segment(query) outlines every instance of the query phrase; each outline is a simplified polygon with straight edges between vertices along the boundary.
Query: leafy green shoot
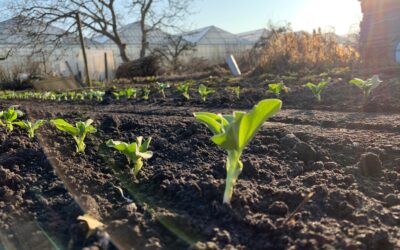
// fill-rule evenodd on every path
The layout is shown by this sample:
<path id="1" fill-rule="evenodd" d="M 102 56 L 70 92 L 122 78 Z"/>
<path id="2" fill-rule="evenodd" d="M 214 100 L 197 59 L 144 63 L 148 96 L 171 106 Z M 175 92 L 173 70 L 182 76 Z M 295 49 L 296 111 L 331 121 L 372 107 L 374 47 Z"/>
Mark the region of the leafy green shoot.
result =
<path id="1" fill-rule="evenodd" d="M 165 89 L 170 88 L 170 84 L 168 83 L 163 83 L 157 82 L 157 87 L 160 93 L 162 94 L 163 98 L 166 98 L 165 91 Z"/>
<path id="2" fill-rule="evenodd" d="M 6 127 L 8 132 L 12 132 L 14 128 L 14 126 L 13 126 L 18 118 L 24 115 L 22 111 L 18 110 L 15 109 L 15 106 L 12 106 L 8 108 L 8 110 L 0 112 L 0 125 L 1 125 Z"/>
<path id="3" fill-rule="evenodd" d="M 203 84 L 200 84 L 198 90 L 199 93 L 202 101 L 205 102 L 208 95 L 213 94 L 211 93 L 215 93 L 215 91 L 209 88 Z"/>
<path id="4" fill-rule="evenodd" d="M 374 75 L 373 77 L 367 80 L 363 80 L 358 78 L 355 78 L 349 82 L 351 84 L 358 87 L 363 93 L 364 97 L 364 102 L 366 102 L 372 91 L 373 90 L 378 87 L 382 82 L 379 78 L 379 76 L 378 75 Z"/>
<path id="5" fill-rule="evenodd" d="M 186 83 L 181 83 L 176 86 L 177 91 L 187 100 L 191 99 L 190 98 L 189 91 L 190 83 L 188 82 L 184 82 Z"/>
<path id="6" fill-rule="evenodd" d="M 279 97 L 282 91 L 286 93 L 288 93 L 289 89 L 290 88 L 286 87 L 284 83 L 282 82 L 278 83 L 273 83 L 268 85 L 268 88 L 267 93 L 269 93 L 273 94 L 277 97 Z"/>
<path id="7" fill-rule="evenodd" d="M 266 120 L 275 114 L 281 109 L 282 101 L 278 99 L 267 99 L 261 101 L 248 113 L 236 111 L 231 115 L 224 115 L 205 112 L 200 112 L 194 113 L 195 118 L 209 128 L 213 134 L 212 141 L 227 152 L 226 170 L 227 172 L 223 203 L 229 204 L 231 200 L 235 184 L 243 168 L 243 163 L 239 160 L 245 147 L 251 142 L 257 132 Z"/>
<path id="8" fill-rule="evenodd" d="M 239 99 L 240 99 L 240 96 L 241 90 L 240 86 L 235 86 L 237 87 L 226 87 L 226 89 L 227 91 L 232 93 L 235 94 L 236 98 Z"/>
<path id="9" fill-rule="evenodd" d="M 147 101 L 148 99 L 149 101 L 149 98 L 151 91 L 149 87 L 144 87 L 142 90 L 142 96 L 143 100 Z"/>
<path id="10" fill-rule="evenodd" d="M 323 81 L 317 84 L 317 85 L 310 82 L 304 85 L 306 87 L 310 89 L 314 95 L 317 101 L 320 102 L 321 102 L 321 96 L 322 90 L 328 86 L 328 82 L 327 81 Z"/>
<path id="11" fill-rule="evenodd" d="M 37 120 L 37 121 L 33 123 L 30 121 L 26 120 L 24 121 L 19 121 L 15 122 L 15 126 L 16 125 L 23 129 L 27 130 L 29 139 L 30 138 L 34 138 L 35 134 L 35 131 L 45 124 L 47 122 L 44 120 Z"/>
<path id="12" fill-rule="evenodd" d="M 144 137 L 140 136 L 136 138 L 136 142 L 132 143 L 127 143 L 120 141 L 108 140 L 106 143 L 107 146 L 115 149 L 121 152 L 127 157 L 129 164 L 133 164 L 133 173 L 136 178 L 143 165 L 143 159 L 147 160 L 153 156 L 153 152 L 148 150 L 151 141 L 151 137 L 143 142 L 143 138 Z"/>
<path id="13" fill-rule="evenodd" d="M 93 120 L 89 119 L 85 122 L 80 121 L 76 123 L 75 127 L 71 124 L 62 119 L 54 119 L 56 120 L 51 120 L 51 124 L 52 123 L 61 131 L 69 133 L 72 136 L 76 143 L 76 151 L 79 153 L 83 153 L 85 150 L 86 146 L 84 142 L 87 133 L 93 133 L 97 132 L 96 128 L 92 126 Z"/>
<path id="14" fill-rule="evenodd" d="M 121 97 L 125 96 L 125 92 L 122 90 L 123 91 L 118 91 L 112 92 L 112 93 L 116 100 L 120 100 Z"/>
<path id="15" fill-rule="evenodd" d="M 136 88 L 129 88 L 125 89 L 125 95 L 127 99 L 136 98 L 137 98 L 138 89 Z"/>

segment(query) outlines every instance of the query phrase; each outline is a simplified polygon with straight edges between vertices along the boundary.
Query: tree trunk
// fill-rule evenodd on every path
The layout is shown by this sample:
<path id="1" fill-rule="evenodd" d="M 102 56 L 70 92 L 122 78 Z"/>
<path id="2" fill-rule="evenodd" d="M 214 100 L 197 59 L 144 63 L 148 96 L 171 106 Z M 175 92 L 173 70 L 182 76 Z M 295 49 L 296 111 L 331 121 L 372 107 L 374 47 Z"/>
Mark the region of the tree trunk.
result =
<path id="1" fill-rule="evenodd" d="M 141 23 L 140 21 L 142 35 L 141 40 L 141 45 L 140 58 L 144 58 L 146 56 L 147 42 L 147 34 L 145 24 L 145 19 L 142 17 Z"/>
<path id="2" fill-rule="evenodd" d="M 118 46 L 120 53 L 121 58 L 124 64 L 125 63 L 132 61 L 128 58 L 126 51 L 126 44 L 118 44 Z"/>
<path id="3" fill-rule="evenodd" d="M 141 45 L 140 58 L 144 58 L 146 55 L 147 44 L 147 40 L 145 36 L 142 37 Z"/>

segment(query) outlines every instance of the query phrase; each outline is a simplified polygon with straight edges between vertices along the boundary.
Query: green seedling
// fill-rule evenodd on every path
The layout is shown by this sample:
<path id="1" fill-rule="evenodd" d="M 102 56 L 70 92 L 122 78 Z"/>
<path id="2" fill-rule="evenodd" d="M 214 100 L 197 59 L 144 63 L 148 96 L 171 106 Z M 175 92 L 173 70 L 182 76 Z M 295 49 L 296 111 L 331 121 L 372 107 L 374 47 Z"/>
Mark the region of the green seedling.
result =
<path id="1" fill-rule="evenodd" d="M 76 96 L 76 92 L 68 92 L 68 96 L 70 100 L 75 100 Z"/>
<path id="2" fill-rule="evenodd" d="M 137 96 L 138 89 L 136 88 L 127 88 L 125 91 L 125 96 L 128 98 L 126 99 L 136 98 Z"/>
<path id="3" fill-rule="evenodd" d="M 62 119 L 54 119 L 56 120 L 51 120 L 51 124 L 52 123 L 61 131 L 69 133 L 72 136 L 76 143 L 76 151 L 79 153 L 83 153 L 85 150 L 86 146 L 84 142 L 87 133 L 94 133 L 98 131 L 92 126 L 93 120 L 89 119 L 85 122 L 80 121 L 76 123 L 75 127 L 71 124 Z"/>
<path id="4" fill-rule="evenodd" d="M 226 87 L 226 90 L 234 94 L 235 94 L 236 98 L 239 99 L 240 99 L 240 96 L 241 90 L 240 86 L 236 86 L 238 87 Z"/>
<path id="5" fill-rule="evenodd" d="M 105 91 L 95 91 L 95 96 L 97 101 L 103 101 L 103 98 L 105 94 Z"/>
<path id="6" fill-rule="evenodd" d="M 81 93 L 77 93 L 76 96 L 76 100 L 80 100 L 83 101 L 85 98 L 84 94 Z"/>
<path id="7" fill-rule="evenodd" d="M 31 121 L 24 120 L 26 121 L 21 121 L 15 122 L 15 126 L 16 125 L 23 129 L 27 130 L 29 139 L 30 138 L 34 138 L 35 134 L 35 131 L 45 124 L 47 122 L 44 120 L 37 120 L 33 125 Z"/>
<path id="8" fill-rule="evenodd" d="M 125 96 L 125 92 L 123 90 L 121 91 L 112 92 L 112 93 L 116 100 L 120 100 L 121 97 Z"/>
<path id="9" fill-rule="evenodd" d="M 314 95 L 318 102 L 321 102 L 321 94 L 323 89 L 328 86 L 328 82 L 326 81 L 322 81 L 317 85 L 310 82 L 304 85 L 306 87 L 310 89 Z"/>
<path id="10" fill-rule="evenodd" d="M 13 126 L 18 118 L 22 116 L 23 116 L 23 112 L 18 110 L 15 110 L 15 107 L 11 106 L 13 107 L 8 108 L 8 110 L 6 111 L 1 111 L 0 114 L 0 125 L 4 126 L 6 127 L 8 132 L 12 132 L 14 128 L 14 126 Z"/>
<path id="11" fill-rule="evenodd" d="M 187 81 L 186 83 L 182 83 L 177 85 L 176 88 L 178 92 L 182 94 L 183 97 L 187 100 L 191 99 L 190 98 L 189 91 L 189 87 L 190 85 Z"/>
<path id="12" fill-rule="evenodd" d="M 57 101 L 67 101 L 68 99 L 68 94 L 66 93 L 61 93 L 57 95 Z"/>
<path id="13" fill-rule="evenodd" d="M 157 82 L 157 87 L 160 93 L 162 94 L 163 98 L 166 98 L 165 91 L 165 89 L 170 88 L 170 84 L 168 83 L 163 83 Z"/>
<path id="14" fill-rule="evenodd" d="M 203 84 L 200 84 L 198 89 L 199 95 L 200 93 L 201 99 L 204 103 L 205 102 L 208 95 L 214 93 L 215 91 L 209 88 Z"/>
<path id="15" fill-rule="evenodd" d="M 366 102 L 368 98 L 371 93 L 371 91 L 378 87 L 382 82 L 379 78 L 379 76 L 378 75 L 374 75 L 373 77 L 367 80 L 364 80 L 357 78 L 354 79 L 349 82 L 351 84 L 358 87 L 358 88 L 362 90 L 364 97 L 364 102 Z"/>
<path id="16" fill-rule="evenodd" d="M 235 184 L 243 168 L 243 164 L 240 160 L 242 153 L 245 148 L 251 141 L 259 129 L 268 118 L 272 116 L 280 110 L 282 104 L 281 100 L 275 99 L 268 99 L 261 101 L 248 113 L 236 111 L 231 115 L 225 115 L 203 112 L 194 113 L 195 118 L 207 126 L 213 134 L 212 141 L 227 152 L 226 170 L 227 172 L 223 203 L 229 204 L 231 200 Z"/>
<path id="17" fill-rule="evenodd" d="M 142 96 L 143 100 L 147 101 L 148 99 L 149 101 L 149 98 L 151 91 L 149 87 L 144 87 L 142 90 Z"/>
<path id="18" fill-rule="evenodd" d="M 277 97 L 279 97 L 282 91 L 288 94 L 289 88 L 285 86 L 283 82 L 279 82 L 281 83 L 276 83 L 268 84 L 268 88 L 267 93 L 269 93 L 273 94 Z"/>
<path id="19" fill-rule="evenodd" d="M 149 151 L 149 146 L 151 141 L 151 137 L 143 142 L 143 137 L 141 136 L 136 138 L 136 142 L 132 143 L 127 143 L 119 141 L 108 140 L 106 143 L 107 146 L 115 149 L 123 153 L 127 157 L 129 164 L 133 164 L 134 170 L 133 168 L 133 173 L 136 178 L 143 165 L 143 159 L 147 160 L 153 156 L 153 152 Z"/>

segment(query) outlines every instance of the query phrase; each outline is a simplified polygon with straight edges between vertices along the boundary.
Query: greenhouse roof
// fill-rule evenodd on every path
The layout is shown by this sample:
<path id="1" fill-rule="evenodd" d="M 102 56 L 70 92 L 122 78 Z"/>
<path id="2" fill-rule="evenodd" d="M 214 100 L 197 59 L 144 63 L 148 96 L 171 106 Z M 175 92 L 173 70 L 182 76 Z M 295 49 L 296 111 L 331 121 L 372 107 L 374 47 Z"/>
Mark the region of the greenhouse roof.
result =
<path id="1" fill-rule="evenodd" d="M 130 44 L 141 44 L 142 34 L 140 24 L 140 22 L 134 22 L 121 27 L 118 31 L 120 36 L 123 43 Z M 168 38 L 168 33 L 162 31 L 158 29 L 154 29 L 154 30 L 149 32 L 148 37 L 147 39 L 150 44 L 161 44 L 165 43 L 167 36 Z M 93 39 L 101 43 L 112 43 L 114 42 L 105 36 L 100 36 Z"/>
<path id="2" fill-rule="evenodd" d="M 261 29 L 250 31 L 237 34 L 237 36 L 241 37 L 241 38 L 249 41 L 253 43 L 255 43 L 259 41 L 261 37 L 268 37 L 270 31 L 264 28 L 265 29 Z"/>
<path id="3" fill-rule="evenodd" d="M 183 38 L 189 42 L 200 45 L 207 45 L 230 44 L 250 44 L 250 42 L 236 35 L 215 26 L 210 26 L 184 33 L 182 34 Z"/>

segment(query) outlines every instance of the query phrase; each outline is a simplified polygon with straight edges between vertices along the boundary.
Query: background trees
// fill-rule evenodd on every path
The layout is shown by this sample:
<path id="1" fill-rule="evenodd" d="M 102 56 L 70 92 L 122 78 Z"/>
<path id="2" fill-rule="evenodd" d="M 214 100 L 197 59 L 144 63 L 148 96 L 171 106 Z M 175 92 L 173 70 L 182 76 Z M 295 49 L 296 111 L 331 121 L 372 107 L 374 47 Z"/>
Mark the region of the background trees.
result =
<path id="1" fill-rule="evenodd" d="M 121 58 L 123 62 L 127 62 L 131 60 L 127 54 L 127 46 L 121 38 L 119 31 L 120 25 L 127 20 L 140 20 L 142 35 L 140 57 L 144 57 L 149 47 L 147 39 L 149 32 L 162 27 L 176 28 L 178 24 L 189 12 L 190 5 L 193 0 L 135 0 L 128 2 L 121 0 L 66 0 L 62 1 L 58 0 L 8 0 L 7 5 L 7 12 L 19 17 L 18 28 L 25 29 L 33 27 L 33 23 L 40 23 L 40 29 L 34 30 L 29 30 L 29 36 L 35 40 L 45 36 L 49 41 L 51 38 L 51 44 L 55 45 L 67 37 L 76 36 L 78 27 L 75 13 L 79 13 L 83 29 L 85 34 L 91 34 L 94 36 L 104 36 L 108 38 L 118 47 Z M 60 32 L 54 32 L 54 27 L 61 27 Z"/>

